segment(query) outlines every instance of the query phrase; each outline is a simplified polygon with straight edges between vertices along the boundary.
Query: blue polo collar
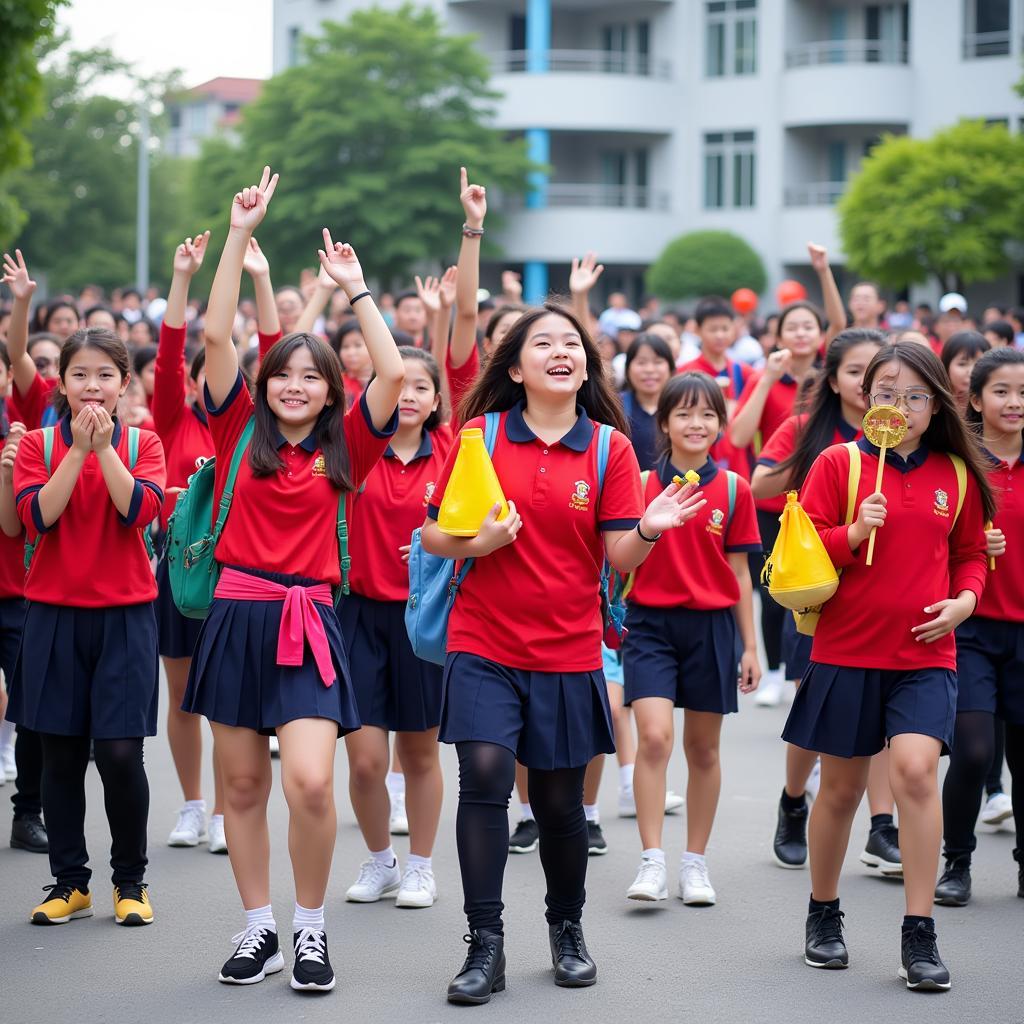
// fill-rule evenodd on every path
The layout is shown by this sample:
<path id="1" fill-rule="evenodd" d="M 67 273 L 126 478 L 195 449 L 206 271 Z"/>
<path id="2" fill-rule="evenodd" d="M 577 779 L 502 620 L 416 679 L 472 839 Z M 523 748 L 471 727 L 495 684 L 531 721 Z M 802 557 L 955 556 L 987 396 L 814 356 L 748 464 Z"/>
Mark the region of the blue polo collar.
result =
<path id="1" fill-rule="evenodd" d="M 432 440 L 430 432 L 425 429 L 422 431 L 420 444 L 415 454 L 410 461 L 415 461 L 422 458 L 429 457 L 433 451 Z M 398 458 L 390 443 L 385 450 L 384 456 L 388 458 Z"/>
<path id="2" fill-rule="evenodd" d="M 577 420 L 574 426 L 562 437 L 558 443 L 577 452 L 586 452 L 590 446 L 594 431 L 593 424 L 582 407 L 576 406 Z M 505 424 L 506 437 L 510 442 L 524 444 L 539 440 L 525 422 L 523 415 L 524 402 L 519 402 L 508 411 Z"/>
<path id="3" fill-rule="evenodd" d="M 316 451 L 318 446 L 314 433 L 311 433 L 296 446 L 311 454 Z M 280 430 L 275 430 L 275 448 L 280 449 L 289 443 Z"/>
<path id="4" fill-rule="evenodd" d="M 71 425 L 71 415 L 69 411 L 60 419 L 59 424 L 62 439 L 68 448 L 72 447 L 74 440 Z M 111 441 L 112 447 L 117 448 L 119 444 L 122 430 L 121 425 L 117 417 L 114 417 L 114 428 Z"/>
<path id="5" fill-rule="evenodd" d="M 983 453 L 990 462 L 993 468 L 1004 466 L 1006 462 L 995 455 L 982 444 L 981 449 Z M 1024 452 L 1023 450 L 1015 465 L 1019 465 L 1024 464 Z"/>
<path id="6" fill-rule="evenodd" d="M 844 419 L 840 417 L 837 429 L 844 442 L 854 441 L 860 431 L 857 427 L 850 424 Z"/>
<path id="7" fill-rule="evenodd" d="M 658 462 L 656 466 L 658 477 L 663 487 L 668 487 L 674 476 L 684 477 L 684 473 L 672 465 L 668 457 L 664 456 Z M 720 469 L 710 455 L 697 472 L 700 478 L 699 486 L 704 487 L 714 480 Z"/>
<path id="8" fill-rule="evenodd" d="M 192 413 L 201 424 L 208 427 L 208 417 L 204 409 L 200 408 L 198 401 L 192 403 L 190 407 Z"/>
<path id="9" fill-rule="evenodd" d="M 886 451 L 886 463 L 902 473 L 907 473 L 923 465 L 929 453 L 926 443 L 922 442 L 919 448 L 910 454 L 908 458 L 904 459 L 890 449 Z M 861 438 L 857 443 L 858 447 L 864 452 L 878 458 L 880 450 L 865 438 Z"/>

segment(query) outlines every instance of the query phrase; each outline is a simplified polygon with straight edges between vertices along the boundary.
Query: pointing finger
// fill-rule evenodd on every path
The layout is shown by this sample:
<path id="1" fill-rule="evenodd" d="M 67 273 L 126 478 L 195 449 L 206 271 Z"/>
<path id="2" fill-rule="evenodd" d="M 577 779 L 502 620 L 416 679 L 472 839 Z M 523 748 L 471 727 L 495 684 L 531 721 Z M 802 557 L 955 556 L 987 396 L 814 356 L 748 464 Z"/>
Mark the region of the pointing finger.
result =
<path id="1" fill-rule="evenodd" d="M 468 176 L 466 167 L 460 167 L 460 189 L 464 193 L 468 186 Z"/>

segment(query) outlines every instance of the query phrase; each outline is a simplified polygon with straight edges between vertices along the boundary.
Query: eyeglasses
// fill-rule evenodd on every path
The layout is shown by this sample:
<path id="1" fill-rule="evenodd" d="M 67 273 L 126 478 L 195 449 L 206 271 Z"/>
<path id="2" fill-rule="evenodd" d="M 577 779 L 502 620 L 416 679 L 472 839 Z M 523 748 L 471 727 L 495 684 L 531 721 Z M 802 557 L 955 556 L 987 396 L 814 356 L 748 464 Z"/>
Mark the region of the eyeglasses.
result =
<path id="1" fill-rule="evenodd" d="M 912 412 L 919 412 L 924 411 L 934 396 L 922 391 L 898 391 L 894 389 L 882 389 L 870 394 L 871 405 L 882 405 L 897 406 L 901 398 L 907 409 Z"/>

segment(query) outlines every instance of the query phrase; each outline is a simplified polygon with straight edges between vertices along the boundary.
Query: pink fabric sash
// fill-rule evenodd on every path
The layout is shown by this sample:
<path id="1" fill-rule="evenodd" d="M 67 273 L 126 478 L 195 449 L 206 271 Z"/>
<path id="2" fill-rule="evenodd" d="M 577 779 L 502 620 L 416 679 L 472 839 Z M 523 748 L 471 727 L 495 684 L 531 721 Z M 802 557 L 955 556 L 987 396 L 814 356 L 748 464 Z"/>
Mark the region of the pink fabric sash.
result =
<path id="1" fill-rule="evenodd" d="M 309 645 L 324 685 L 329 688 L 336 679 L 330 648 L 320 614 L 314 602 L 332 604 L 333 599 L 330 587 L 326 584 L 318 584 L 308 587 L 298 585 L 289 587 L 263 578 L 229 568 L 223 568 L 213 597 L 234 600 L 268 602 L 283 602 L 278 639 L 276 663 L 283 666 L 301 666 L 304 656 L 304 642 Z"/>

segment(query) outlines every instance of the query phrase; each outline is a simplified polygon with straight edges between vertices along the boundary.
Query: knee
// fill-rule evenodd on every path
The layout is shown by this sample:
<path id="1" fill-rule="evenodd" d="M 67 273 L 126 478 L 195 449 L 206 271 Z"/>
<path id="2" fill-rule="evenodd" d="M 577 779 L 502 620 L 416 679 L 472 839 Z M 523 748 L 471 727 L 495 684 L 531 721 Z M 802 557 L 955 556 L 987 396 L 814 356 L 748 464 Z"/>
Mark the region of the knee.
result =
<path id="1" fill-rule="evenodd" d="M 459 791 L 459 803 L 475 803 L 507 807 L 515 781 L 515 758 L 510 751 L 496 750 L 483 757 L 460 756 Z"/>
<path id="2" fill-rule="evenodd" d="M 129 777 L 143 766 L 143 748 L 142 739 L 136 742 L 128 741 L 104 741 L 96 740 L 94 744 L 94 756 L 97 769 L 103 779 L 110 780 Z"/>
<path id="3" fill-rule="evenodd" d="M 671 755 L 673 743 L 673 734 L 671 728 L 646 726 L 639 731 L 638 740 L 638 755 L 652 761 L 667 762 Z"/>
<path id="4" fill-rule="evenodd" d="M 333 803 L 333 782 L 331 774 L 311 769 L 304 769 L 290 773 L 286 785 L 286 795 L 291 809 L 300 811 L 308 815 L 321 816 L 327 813 Z"/>
<path id="5" fill-rule="evenodd" d="M 718 745 L 701 741 L 684 742 L 684 751 L 688 767 L 692 770 L 708 772 L 718 767 L 719 761 L 719 752 Z"/>
<path id="6" fill-rule="evenodd" d="M 269 796 L 270 784 L 266 774 L 232 770 L 221 764 L 221 770 L 225 801 L 234 812 L 242 813 L 265 807 Z"/>
<path id="7" fill-rule="evenodd" d="M 864 791 L 864 785 L 843 780 L 844 781 L 831 781 L 826 785 L 822 785 L 814 805 L 823 804 L 835 815 L 852 817 L 856 812 L 862 799 Z"/>
<path id="8" fill-rule="evenodd" d="M 893 788 L 897 795 L 915 802 L 924 801 L 937 791 L 937 776 L 936 767 L 930 758 L 912 757 L 900 760 L 893 759 L 891 766 Z"/>
<path id="9" fill-rule="evenodd" d="M 407 777 L 423 777 L 439 769 L 439 756 L 436 744 L 431 748 L 412 750 L 405 748 L 401 749 L 400 754 L 403 770 Z"/>
<path id="10" fill-rule="evenodd" d="M 371 789 L 383 785 L 388 769 L 388 763 L 386 758 L 375 754 L 357 754 L 350 759 L 350 784 L 358 790 Z M 405 763 L 403 759 L 403 768 L 405 768 Z"/>

